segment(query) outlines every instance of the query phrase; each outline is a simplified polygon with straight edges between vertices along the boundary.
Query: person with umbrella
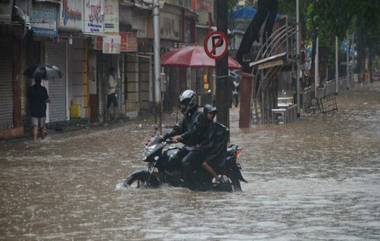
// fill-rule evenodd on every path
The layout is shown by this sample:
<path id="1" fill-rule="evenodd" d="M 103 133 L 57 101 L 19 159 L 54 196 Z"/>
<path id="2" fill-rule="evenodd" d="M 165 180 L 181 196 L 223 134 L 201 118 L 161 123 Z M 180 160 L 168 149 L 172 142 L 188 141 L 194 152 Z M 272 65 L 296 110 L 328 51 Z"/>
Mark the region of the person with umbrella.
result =
<path id="1" fill-rule="evenodd" d="M 46 88 L 41 85 L 42 78 L 44 75 L 43 71 L 34 75 L 35 84 L 29 88 L 28 95 L 30 112 L 32 120 L 32 129 L 33 141 L 37 141 L 39 132 L 42 139 L 46 136 L 47 132 L 45 124 L 46 116 L 47 103 L 49 102 L 49 98 L 48 93 Z"/>
<path id="2" fill-rule="evenodd" d="M 42 138 L 46 136 L 47 132 L 45 124 L 46 119 L 46 115 L 47 103 L 50 102 L 47 90 L 45 87 L 41 86 L 42 79 L 47 80 L 56 79 L 60 79 L 64 76 L 62 72 L 57 66 L 49 64 L 33 64 L 26 69 L 23 74 L 28 77 L 35 80 L 35 84 L 29 88 L 28 93 L 29 107 L 32 119 L 32 124 L 33 128 L 32 130 L 33 136 L 33 140 L 36 141 L 38 137 L 39 131 Z"/>

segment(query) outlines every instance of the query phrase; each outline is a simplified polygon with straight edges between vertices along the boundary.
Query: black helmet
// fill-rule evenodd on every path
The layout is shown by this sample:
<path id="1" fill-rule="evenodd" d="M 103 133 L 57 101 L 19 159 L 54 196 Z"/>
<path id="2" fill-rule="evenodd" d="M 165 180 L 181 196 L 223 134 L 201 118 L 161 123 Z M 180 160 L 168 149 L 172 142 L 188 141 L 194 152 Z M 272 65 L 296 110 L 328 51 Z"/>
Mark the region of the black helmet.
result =
<path id="1" fill-rule="evenodd" d="M 196 93 L 192 90 L 188 89 L 183 92 L 182 93 L 179 97 L 179 102 L 181 111 L 183 114 L 187 114 L 191 111 L 192 111 L 198 107 L 197 98 Z"/>
<path id="2" fill-rule="evenodd" d="M 206 104 L 203 109 L 205 115 L 206 114 L 211 113 L 215 113 L 217 112 L 217 108 L 216 107 L 209 104 Z"/>

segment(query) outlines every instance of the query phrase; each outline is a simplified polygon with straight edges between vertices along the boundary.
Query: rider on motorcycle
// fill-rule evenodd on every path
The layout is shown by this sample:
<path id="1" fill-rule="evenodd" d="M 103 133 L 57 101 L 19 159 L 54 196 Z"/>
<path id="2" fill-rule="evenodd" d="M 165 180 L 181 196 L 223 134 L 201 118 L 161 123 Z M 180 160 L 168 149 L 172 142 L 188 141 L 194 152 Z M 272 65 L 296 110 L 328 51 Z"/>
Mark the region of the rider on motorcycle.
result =
<path id="1" fill-rule="evenodd" d="M 207 138 L 207 120 L 202 112 L 198 111 L 198 106 L 196 93 L 192 90 L 187 89 L 179 96 L 180 110 L 184 116 L 182 120 L 175 126 L 171 132 L 164 135 L 163 139 L 171 138 L 175 142 L 181 142 L 190 148 L 189 152 L 186 154 L 182 160 L 183 176 L 185 183 L 192 187 L 194 183 L 192 179 L 193 170 L 194 170 L 200 167 L 203 159 L 203 152 L 199 147 L 202 141 Z"/>

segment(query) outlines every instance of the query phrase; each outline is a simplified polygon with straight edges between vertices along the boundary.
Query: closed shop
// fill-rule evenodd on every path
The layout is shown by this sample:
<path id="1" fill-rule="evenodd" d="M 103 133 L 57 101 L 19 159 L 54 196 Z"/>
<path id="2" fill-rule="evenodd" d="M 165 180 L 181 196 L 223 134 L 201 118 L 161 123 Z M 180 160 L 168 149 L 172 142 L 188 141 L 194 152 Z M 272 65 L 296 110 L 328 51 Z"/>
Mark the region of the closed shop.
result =
<path id="1" fill-rule="evenodd" d="M 11 49 L 11 41 L 1 38 L 0 41 L 0 100 L 0 130 L 4 129 L 13 128 L 13 101 L 12 80 L 12 62 L 10 56 L 12 56 Z"/>
<path id="2" fill-rule="evenodd" d="M 139 70 L 138 59 L 137 54 L 131 54 L 125 54 L 124 57 L 124 78 L 126 83 L 125 88 L 126 111 L 127 115 L 131 117 L 136 117 L 140 108 L 139 103 L 139 87 L 138 76 Z"/>
<path id="3" fill-rule="evenodd" d="M 52 43 L 54 42 L 46 42 L 45 47 L 45 62 L 49 64 L 55 65 L 64 73 L 63 78 L 49 80 L 47 85 L 48 89 L 48 93 L 50 98 L 50 102 L 48 106 L 48 110 L 47 119 L 48 122 L 56 122 L 63 121 L 67 120 L 67 100 L 66 61 L 66 42 Z"/>

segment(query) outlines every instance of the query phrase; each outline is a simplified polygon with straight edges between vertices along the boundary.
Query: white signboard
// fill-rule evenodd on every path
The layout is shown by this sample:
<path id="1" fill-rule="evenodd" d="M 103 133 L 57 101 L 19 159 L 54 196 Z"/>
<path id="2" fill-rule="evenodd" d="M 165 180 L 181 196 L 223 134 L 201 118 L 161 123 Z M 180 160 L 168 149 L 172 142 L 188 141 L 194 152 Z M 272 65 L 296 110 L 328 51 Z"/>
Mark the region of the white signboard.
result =
<path id="1" fill-rule="evenodd" d="M 82 30 L 82 25 L 83 5 L 83 1 L 77 0 L 62 0 L 60 4 L 60 5 L 59 28 L 66 29 L 78 30 Z"/>
<path id="2" fill-rule="evenodd" d="M 119 5 L 118 0 L 104 0 L 104 32 L 118 33 L 119 31 Z"/>
<path id="3" fill-rule="evenodd" d="M 119 54 L 120 52 L 120 50 L 121 38 L 119 34 L 115 35 L 108 34 L 103 36 L 103 53 L 106 54 Z"/>
<path id="4" fill-rule="evenodd" d="M 82 32 L 89 33 L 103 33 L 104 17 L 103 12 L 104 14 L 104 11 L 103 0 L 85 0 L 84 9 L 84 31 Z"/>

